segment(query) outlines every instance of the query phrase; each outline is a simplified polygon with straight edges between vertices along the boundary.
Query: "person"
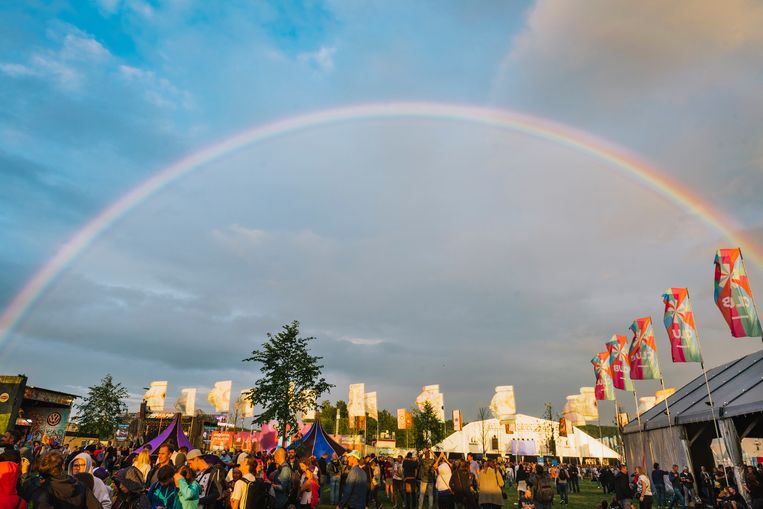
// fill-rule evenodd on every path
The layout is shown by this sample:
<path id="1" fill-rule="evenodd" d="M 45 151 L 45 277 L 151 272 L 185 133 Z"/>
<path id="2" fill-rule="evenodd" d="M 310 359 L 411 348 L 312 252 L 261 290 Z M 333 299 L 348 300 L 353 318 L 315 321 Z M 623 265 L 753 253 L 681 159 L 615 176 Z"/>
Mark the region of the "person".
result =
<path id="1" fill-rule="evenodd" d="M 683 496 L 682 484 L 678 465 L 673 465 L 671 471 L 668 475 L 669 481 L 673 489 L 673 494 L 668 506 L 671 509 L 678 503 L 684 509 L 686 509 L 686 502 Z"/>
<path id="2" fill-rule="evenodd" d="M 745 500 L 736 489 L 736 487 L 729 482 L 729 485 L 719 493 L 718 506 L 724 509 L 748 509 L 748 506 Z"/>
<path id="3" fill-rule="evenodd" d="M 392 465 L 392 474 L 393 496 L 393 504 L 396 509 L 401 509 L 404 505 L 404 486 L 403 463 L 403 458 L 400 454 L 394 461 Z"/>
<path id="4" fill-rule="evenodd" d="M 21 497 L 17 491 L 17 487 L 19 482 L 20 468 L 18 463 L 3 460 L 0 464 L 0 509 L 27 509 L 27 502 Z"/>
<path id="5" fill-rule="evenodd" d="M 378 491 L 381 481 L 381 470 L 373 453 L 365 458 L 361 465 L 365 472 L 369 483 L 367 506 L 369 508 L 377 508 L 381 507 L 381 502 L 378 498 Z"/>
<path id="6" fill-rule="evenodd" d="M 528 502 L 532 502 L 526 500 L 526 495 L 528 488 L 528 484 L 527 484 L 529 476 L 524 464 L 522 462 L 518 462 L 515 476 L 517 484 L 518 500 L 518 509 L 521 509 L 523 501 Z"/>
<path id="7" fill-rule="evenodd" d="M 231 509 L 247 509 L 249 502 L 248 498 L 250 494 L 249 489 L 251 484 L 257 480 L 255 475 L 257 462 L 255 458 L 247 456 L 243 463 L 238 463 L 238 469 L 240 473 L 240 477 L 235 482 L 230 498 L 230 503 Z"/>
<path id="8" fill-rule="evenodd" d="M 366 506 L 368 486 L 368 480 L 365 473 L 359 466 L 361 456 L 358 451 L 352 450 L 346 457 L 350 470 L 347 477 L 341 499 L 335 509 L 364 509 Z"/>
<path id="9" fill-rule="evenodd" d="M 172 450 L 170 446 L 166 444 L 164 444 L 159 447 L 158 451 L 156 464 L 152 467 L 146 477 L 145 484 L 147 488 L 159 480 L 157 474 L 159 469 L 165 466 L 171 466 L 174 470 L 174 465 L 171 460 Z"/>
<path id="10" fill-rule="evenodd" d="M 464 460 L 459 460 L 450 480 L 450 487 L 452 491 L 456 505 L 460 509 L 472 509 L 476 508 L 476 502 L 471 485 L 471 475 L 469 471 L 469 464 Z"/>
<path id="11" fill-rule="evenodd" d="M 699 483 L 700 497 L 706 505 L 707 504 L 711 505 L 714 498 L 713 494 L 714 490 L 712 474 L 708 471 L 704 465 L 700 465 Z"/>
<path id="12" fill-rule="evenodd" d="M 757 470 L 753 467 L 748 465 L 746 468 L 744 477 L 745 481 L 745 488 L 749 495 L 751 500 L 751 509 L 763 509 L 763 473 L 759 470 Z"/>
<path id="13" fill-rule="evenodd" d="M 629 509 L 630 507 L 630 500 L 633 495 L 630 482 L 630 478 L 628 473 L 628 469 L 625 464 L 621 464 L 618 472 L 614 479 L 614 494 L 619 503 L 622 508 Z"/>
<path id="14" fill-rule="evenodd" d="M 418 464 L 419 497 L 418 500 L 418 509 L 422 509 L 425 496 L 428 497 L 428 509 L 432 509 L 433 505 L 433 482 L 434 464 L 435 462 L 429 449 L 424 448 Z"/>
<path id="15" fill-rule="evenodd" d="M 290 465 L 286 460 L 286 449 L 280 448 L 274 452 L 274 459 L 277 466 L 272 475 L 273 501 L 273 505 L 274 509 L 283 509 L 288 505 L 291 489 L 293 472 Z"/>
<path id="16" fill-rule="evenodd" d="M 479 506 L 484 509 L 499 509 L 503 504 L 503 496 L 502 491 L 504 484 L 502 476 L 500 476 L 493 460 L 487 460 L 483 468 L 479 470 L 477 481 Z"/>
<path id="17" fill-rule="evenodd" d="M 113 479 L 116 489 L 116 496 L 114 500 L 114 509 L 150 509 L 150 504 L 148 497 L 145 493 L 145 488 L 142 473 L 136 468 L 131 466 L 117 472 Z"/>
<path id="18" fill-rule="evenodd" d="M 298 509 L 311 509 L 313 506 L 313 502 L 317 504 L 318 500 L 314 500 L 314 496 L 316 492 L 317 481 L 315 479 L 315 475 L 312 469 L 305 462 L 300 462 L 299 467 L 301 472 L 300 483 L 298 494 Z"/>
<path id="19" fill-rule="evenodd" d="M 64 470 L 64 457 L 59 451 L 52 451 L 42 456 L 39 462 L 38 469 L 40 476 L 31 478 L 24 484 L 22 491 L 22 497 L 29 501 L 31 506 L 37 509 L 102 509 L 101 505 L 91 490 L 72 476 L 67 475 Z"/>
<path id="20" fill-rule="evenodd" d="M 469 453 L 467 456 L 467 460 L 469 463 L 469 468 L 471 476 L 473 486 L 476 486 L 477 482 L 477 477 L 479 473 L 480 467 L 479 463 L 474 458 L 473 454 Z"/>
<path id="21" fill-rule="evenodd" d="M 192 469 L 186 466 L 181 468 L 174 475 L 175 484 L 177 489 L 177 494 L 174 509 L 198 509 L 200 505 L 202 491 L 202 487 L 198 481 L 194 478 L 194 473 Z M 189 454 L 190 457 L 193 450 Z"/>
<path id="22" fill-rule="evenodd" d="M 435 490 L 437 493 L 438 509 L 454 509 L 454 493 L 450 486 L 452 475 L 452 471 L 451 466 L 444 454 L 441 452 L 434 465 L 436 473 L 435 486 Z"/>
<path id="23" fill-rule="evenodd" d="M 549 509 L 552 507 L 555 491 L 553 481 L 548 473 L 545 472 L 542 465 L 537 464 L 535 468 L 535 473 L 528 479 L 528 483 L 531 484 L 533 501 L 536 509 Z"/>
<path id="24" fill-rule="evenodd" d="M 339 487 L 341 476 L 341 463 L 336 452 L 333 452 L 331 460 L 326 466 L 326 471 L 329 478 L 330 488 L 330 504 L 334 506 L 338 504 L 339 498 Z"/>
<path id="25" fill-rule="evenodd" d="M 92 475 L 94 469 L 91 455 L 87 453 L 78 453 L 73 459 L 69 465 L 68 474 L 72 476 L 81 473 Z M 93 493 L 100 503 L 103 509 L 111 509 L 112 503 L 112 493 L 110 488 L 100 479 L 94 477 L 94 484 Z"/>
<path id="26" fill-rule="evenodd" d="M 652 509 L 653 496 L 650 479 L 646 476 L 645 471 L 640 467 L 636 467 L 637 482 L 639 498 L 639 509 Z"/>
<path id="27" fill-rule="evenodd" d="M 579 483 L 580 471 L 576 464 L 572 464 L 568 466 L 569 482 L 570 493 L 580 493 L 580 487 Z"/>
<path id="28" fill-rule="evenodd" d="M 148 450 L 144 449 L 137 455 L 133 461 L 132 465 L 140 471 L 143 477 L 144 483 L 147 483 L 149 479 L 149 474 L 152 470 L 151 459 Z M 150 486 L 152 483 L 147 484 Z"/>
<path id="29" fill-rule="evenodd" d="M 560 496 L 560 504 L 568 504 L 569 502 L 568 494 L 569 486 L 568 487 L 569 479 L 569 474 L 566 465 L 562 464 L 557 472 L 557 489 Z"/>
<path id="30" fill-rule="evenodd" d="M 187 461 L 186 456 L 189 451 L 188 447 L 182 445 L 174 455 L 173 454 L 172 461 L 175 469 L 178 469 L 185 465 Z"/>
<path id="31" fill-rule="evenodd" d="M 214 465 L 207 463 L 199 449 L 193 449 L 186 455 L 188 466 L 192 471 L 196 473 L 196 481 L 200 488 L 199 500 L 197 504 L 200 509 L 221 509 L 224 490 L 222 475 L 220 468 Z M 185 484 L 191 489 L 191 484 L 187 478 Z M 179 483 L 180 479 L 175 475 L 176 487 Z M 169 465 L 169 454 L 167 463 Z M 186 503 L 192 505 L 191 501 Z"/>
<path id="32" fill-rule="evenodd" d="M 655 462 L 651 474 L 652 487 L 654 495 L 654 499 L 656 503 L 657 507 L 664 507 L 666 503 L 665 475 L 668 473 L 661 469 L 659 463 Z"/>
<path id="33" fill-rule="evenodd" d="M 157 474 L 157 481 L 150 486 L 148 490 L 150 509 L 174 509 L 177 491 L 173 477 L 175 473 L 174 469 L 167 465 L 163 466 L 165 467 L 160 468 Z"/>
<path id="34" fill-rule="evenodd" d="M 319 471 L 319 482 L 320 486 L 328 486 L 328 477 L 327 468 L 329 461 L 328 453 L 324 452 L 317 460 L 317 464 Z"/>
<path id="35" fill-rule="evenodd" d="M 688 466 L 685 466 L 680 475 L 680 478 L 683 489 L 683 493 L 685 501 L 693 501 L 695 498 L 694 477 L 689 470 Z"/>
<path id="36" fill-rule="evenodd" d="M 415 481 L 417 477 L 418 462 L 412 458 L 412 452 L 408 452 L 402 465 L 403 469 L 404 485 L 405 494 L 404 499 L 404 507 L 407 509 L 414 509 L 416 498 Z"/>

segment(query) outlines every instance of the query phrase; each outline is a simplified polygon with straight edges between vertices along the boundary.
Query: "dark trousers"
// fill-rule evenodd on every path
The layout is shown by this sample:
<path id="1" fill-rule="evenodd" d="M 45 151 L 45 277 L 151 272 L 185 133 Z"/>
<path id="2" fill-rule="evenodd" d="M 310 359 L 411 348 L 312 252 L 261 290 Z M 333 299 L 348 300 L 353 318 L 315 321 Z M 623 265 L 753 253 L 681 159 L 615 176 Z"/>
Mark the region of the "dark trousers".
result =
<path id="1" fill-rule="evenodd" d="M 652 507 L 653 499 L 651 495 L 645 495 L 642 500 L 640 500 L 639 504 L 639 508 L 642 509 L 652 509 Z"/>
<path id="2" fill-rule="evenodd" d="M 580 493 L 579 477 L 571 477 L 569 481 L 570 492 L 575 493 Z"/>
<path id="3" fill-rule="evenodd" d="M 415 479 L 407 480 L 406 478 L 404 488 L 405 491 L 404 496 L 404 507 L 407 509 L 413 509 L 417 507 L 417 497 L 416 488 L 417 482 Z"/>
<path id="4" fill-rule="evenodd" d="M 455 500 L 453 494 L 448 491 L 437 491 L 437 497 L 438 509 L 454 509 L 455 505 Z"/>

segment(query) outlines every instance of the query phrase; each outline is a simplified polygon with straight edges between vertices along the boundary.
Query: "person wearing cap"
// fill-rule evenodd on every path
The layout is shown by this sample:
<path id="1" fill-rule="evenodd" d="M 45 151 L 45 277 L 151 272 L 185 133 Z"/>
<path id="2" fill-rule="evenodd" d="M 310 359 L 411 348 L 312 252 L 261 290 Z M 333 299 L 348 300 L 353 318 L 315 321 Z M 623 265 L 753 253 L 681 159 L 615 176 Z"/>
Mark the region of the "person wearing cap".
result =
<path id="1" fill-rule="evenodd" d="M 369 482 L 365 472 L 359 466 L 361 455 L 356 449 L 346 455 L 346 459 L 350 468 L 340 502 L 337 506 L 337 509 L 364 509 L 366 506 Z"/>
<path id="2" fill-rule="evenodd" d="M 219 468 L 207 463 L 199 449 L 192 449 L 186 456 L 188 465 L 197 475 L 196 480 L 200 487 L 200 496 L 198 502 L 198 509 L 218 509 L 222 506 L 221 499 L 224 491 L 222 476 Z"/>

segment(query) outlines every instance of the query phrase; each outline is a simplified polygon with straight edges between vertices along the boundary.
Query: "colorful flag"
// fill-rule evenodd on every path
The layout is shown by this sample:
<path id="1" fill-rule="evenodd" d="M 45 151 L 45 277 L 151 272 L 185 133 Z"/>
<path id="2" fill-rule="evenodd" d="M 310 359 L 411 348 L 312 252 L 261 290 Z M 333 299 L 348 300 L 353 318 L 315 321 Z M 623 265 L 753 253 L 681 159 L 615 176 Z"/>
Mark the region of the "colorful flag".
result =
<path id="1" fill-rule="evenodd" d="M 715 286 L 714 297 L 717 305 L 729 326 L 733 337 L 763 337 L 763 332 L 756 309 L 740 249 L 719 249 L 715 258 Z"/>
<path id="2" fill-rule="evenodd" d="M 661 379 L 660 369 L 659 371 L 656 349 L 656 343 L 651 322 L 651 316 L 635 319 L 630 328 L 633 333 L 633 337 L 628 356 L 630 368 L 630 379 L 635 380 Z"/>
<path id="3" fill-rule="evenodd" d="M 567 422 L 565 418 L 561 417 L 559 421 L 559 436 L 562 437 L 567 437 L 568 435 L 567 426 Z"/>
<path id="4" fill-rule="evenodd" d="M 630 375 L 630 366 L 628 360 L 628 354 L 626 350 L 627 346 L 627 336 L 613 335 L 610 340 L 606 344 L 610 357 L 609 361 L 612 373 L 612 382 L 614 387 L 621 390 L 629 391 L 633 391 L 633 385 Z"/>
<path id="5" fill-rule="evenodd" d="M 590 361 L 593 365 L 596 379 L 595 396 L 597 400 L 613 400 L 615 399 L 611 376 L 611 370 L 609 364 L 609 352 L 601 352 Z"/>
<path id="6" fill-rule="evenodd" d="M 687 288 L 668 288 L 662 297 L 665 305 L 664 322 L 670 342 L 673 362 L 702 362 L 697 336 L 697 332 L 692 308 Z"/>

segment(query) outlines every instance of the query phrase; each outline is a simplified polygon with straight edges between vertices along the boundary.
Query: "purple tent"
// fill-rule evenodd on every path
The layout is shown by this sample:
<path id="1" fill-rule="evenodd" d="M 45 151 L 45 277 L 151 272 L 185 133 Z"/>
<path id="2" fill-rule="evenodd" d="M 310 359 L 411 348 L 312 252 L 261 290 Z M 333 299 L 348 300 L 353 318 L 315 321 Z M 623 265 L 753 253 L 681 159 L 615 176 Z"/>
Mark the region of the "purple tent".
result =
<path id="1" fill-rule="evenodd" d="M 177 447 L 186 447 L 190 450 L 194 448 L 184 433 L 180 421 L 180 416 L 176 414 L 176 416 L 167 428 L 163 431 L 155 438 L 147 443 L 138 448 L 133 452 L 140 453 L 146 446 L 150 445 L 152 451 L 156 451 L 162 445 L 170 441 L 173 441 Z"/>

